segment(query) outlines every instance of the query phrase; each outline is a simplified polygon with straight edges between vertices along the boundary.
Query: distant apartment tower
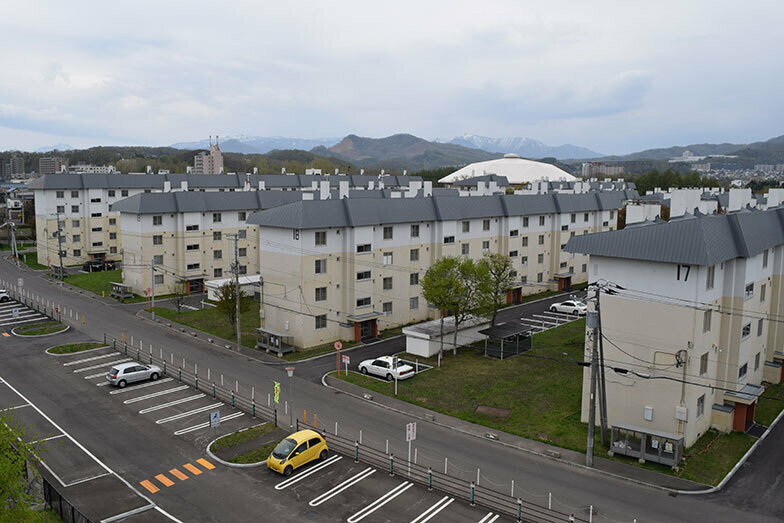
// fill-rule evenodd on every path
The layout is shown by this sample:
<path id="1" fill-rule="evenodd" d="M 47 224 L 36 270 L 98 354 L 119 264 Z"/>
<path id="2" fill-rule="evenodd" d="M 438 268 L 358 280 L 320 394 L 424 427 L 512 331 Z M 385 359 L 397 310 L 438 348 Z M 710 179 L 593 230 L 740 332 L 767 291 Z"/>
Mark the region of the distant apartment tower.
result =
<path id="1" fill-rule="evenodd" d="M 624 165 L 607 165 L 600 162 L 584 162 L 582 165 L 582 176 L 584 179 L 594 177 L 599 175 L 612 176 L 624 174 Z"/>
<path id="2" fill-rule="evenodd" d="M 12 156 L 9 160 L 4 167 L 4 175 L 19 175 L 24 174 L 24 161 L 23 157 L 17 156 Z"/>
<path id="3" fill-rule="evenodd" d="M 44 157 L 39 159 L 39 174 L 55 174 L 63 171 L 67 171 L 68 165 L 68 160 L 60 157 Z"/>
<path id="4" fill-rule="evenodd" d="M 213 145 L 210 136 L 210 148 L 209 153 L 205 152 L 201 152 L 194 157 L 194 167 L 192 171 L 193 174 L 222 174 L 223 170 L 223 162 L 222 153 L 219 147 L 218 138 L 216 135 L 216 141 Z"/>

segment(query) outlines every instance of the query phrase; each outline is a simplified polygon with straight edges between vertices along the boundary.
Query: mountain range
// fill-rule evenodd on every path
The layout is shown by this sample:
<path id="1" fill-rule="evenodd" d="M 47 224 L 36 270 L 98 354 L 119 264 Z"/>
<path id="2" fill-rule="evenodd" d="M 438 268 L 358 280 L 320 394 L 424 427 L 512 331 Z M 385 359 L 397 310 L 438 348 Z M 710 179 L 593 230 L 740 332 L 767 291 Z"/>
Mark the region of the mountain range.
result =
<path id="1" fill-rule="evenodd" d="M 454 144 L 477 149 L 481 149 L 489 152 L 504 153 L 515 153 L 526 158 L 540 158 L 553 157 L 559 160 L 591 158 L 602 156 L 602 154 L 583 147 L 570 144 L 566 144 L 558 146 L 549 146 L 539 141 L 529 138 L 520 137 L 494 138 L 476 135 L 464 135 L 447 140 L 436 139 L 437 142 Z"/>
<path id="2" fill-rule="evenodd" d="M 250 154 L 264 154 L 273 150 L 289 150 L 293 149 L 304 150 L 309 150 L 319 146 L 330 146 L 339 142 L 341 138 L 325 138 L 305 139 L 274 136 L 270 137 L 264 137 L 240 135 L 224 137 L 220 142 L 220 147 L 223 152 Z M 209 149 L 209 139 L 190 142 L 181 142 L 173 144 L 169 147 L 179 149 Z"/>
<path id="3" fill-rule="evenodd" d="M 70 151 L 75 149 L 68 144 L 63 143 L 59 143 L 54 145 L 41 147 L 35 150 L 34 152 L 39 153 L 44 153 L 54 151 Z"/>

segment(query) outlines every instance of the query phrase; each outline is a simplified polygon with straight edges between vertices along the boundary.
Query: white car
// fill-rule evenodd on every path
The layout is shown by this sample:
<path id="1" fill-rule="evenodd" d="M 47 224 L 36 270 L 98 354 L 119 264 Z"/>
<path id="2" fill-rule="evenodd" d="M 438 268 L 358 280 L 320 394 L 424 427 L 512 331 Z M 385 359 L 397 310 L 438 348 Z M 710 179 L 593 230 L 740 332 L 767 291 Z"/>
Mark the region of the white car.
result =
<path id="1" fill-rule="evenodd" d="M 579 301 L 573 300 L 569 300 L 562 302 L 553 304 L 550 308 L 551 312 L 576 315 L 587 315 L 587 306 L 583 303 Z"/>
<path id="2" fill-rule="evenodd" d="M 10 301 L 11 299 L 6 290 L 0 290 L 0 303 L 2 303 Z"/>
<path id="3" fill-rule="evenodd" d="M 404 363 L 396 357 L 390 356 L 383 356 L 378 358 L 364 361 L 359 364 L 359 370 L 364 374 L 377 376 L 386 379 L 387 381 L 407 379 L 415 375 L 415 371 L 412 366 Z"/>
<path id="4" fill-rule="evenodd" d="M 112 385 L 123 388 L 129 383 L 146 380 L 156 381 L 162 373 L 161 368 L 156 365 L 148 365 L 130 362 L 116 365 L 109 372 L 106 376 L 107 381 Z"/>

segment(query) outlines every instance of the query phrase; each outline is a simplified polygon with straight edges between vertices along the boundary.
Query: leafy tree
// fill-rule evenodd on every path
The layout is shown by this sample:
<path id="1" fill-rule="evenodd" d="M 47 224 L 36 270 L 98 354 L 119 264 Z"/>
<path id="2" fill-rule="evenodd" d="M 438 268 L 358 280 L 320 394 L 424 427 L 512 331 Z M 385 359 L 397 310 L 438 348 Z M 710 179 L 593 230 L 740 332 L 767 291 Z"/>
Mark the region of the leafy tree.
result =
<path id="1" fill-rule="evenodd" d="M 486 313 L 491 314 L 491 325 L 495 325 L 498 310 L 503 306 L 505 294 L 514 286 L 515 278 L 512 263 L 509 257 L 499 253 L 487 253 L 477 262 L 483 270 L 477 275 L 485 279 L 479 287 L 480 294 L 479 298 L 481 309 Z"/>
<path id="2" fill-rule="evenodd" d="M 440 344 L 438 356 L 438 362 L 440 367 L 440 360 L 443 353 L 444 337 L 444 317 L 446 312 L 454 309 L 462 287 L 458 267 L 461 261 L 456 257 L 449 256 L 438 259 L 427 271 L 421 281 L 422 293 L 427 302 L 438 309 L 440 314 Z"/>
<path id="3" fill-rule="evenodd" d="M 490 278 L 486 266 L 470 258 L 461 257 L 456 267 L 458 283 L 451 309 L 455 324 L 453 347 L 453 354 L 457 354 L 457 342 L 459 325 L 473 316 L 482 312 L 482 297 L 489 293 Z"/>
<path id="4" fill-rule="evenodd" d="M 185 304 L 189 295 L 189 285 L 187 280 L 183 279 L 178 279 L 175 283 L 169 286 L 169 293 L 179 315 L 182 311 L 183 305 Z"/>
<path id="5" fill-rule="evenodd" d="M 235 335 L 236 333 L 236 321 L 237 317 L 236 304 L 237 295 L 234 283 L 227 283 L 218 288 L 216 308 L 227 320 L 230 324 Z M 250 307 L 250 301 L 240 288 L 240 312 L 246 312 Z"/>
<path id="6" fill-rule="evenodd" d="M 0 416 L 0 500 L 0 521 L 26 521 L 29 517 L 29 507 L 35 500 L 28 478 L 28 468 L 27 463 L 37 461 L 38 451 L 38 445 L 34 443 L 27 443 L 25 439 L 33 440 L 37 438 L 26 437 L 24 428 L 18 425 L 12 416 L 3 412 Z"/>

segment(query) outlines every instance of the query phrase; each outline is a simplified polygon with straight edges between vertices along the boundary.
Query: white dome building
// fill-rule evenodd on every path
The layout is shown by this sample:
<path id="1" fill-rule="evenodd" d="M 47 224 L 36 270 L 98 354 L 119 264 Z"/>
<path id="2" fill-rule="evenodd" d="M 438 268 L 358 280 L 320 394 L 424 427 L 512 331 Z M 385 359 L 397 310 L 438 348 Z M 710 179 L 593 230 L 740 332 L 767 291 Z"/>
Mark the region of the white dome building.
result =
<path id="1" fill-rule="evenodd" d="M 518 154 L 508 153 L 503 158 L 470 164 L 439 180 L 439 183 L 447 184 L 464 179 L 492 174 L 506 177 L 510 185 L 521 185 L 544 179 L 551 181 L 577 181 L 577 178 L 553 165 L 521 158 Z"/>

